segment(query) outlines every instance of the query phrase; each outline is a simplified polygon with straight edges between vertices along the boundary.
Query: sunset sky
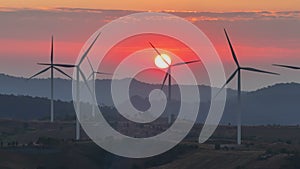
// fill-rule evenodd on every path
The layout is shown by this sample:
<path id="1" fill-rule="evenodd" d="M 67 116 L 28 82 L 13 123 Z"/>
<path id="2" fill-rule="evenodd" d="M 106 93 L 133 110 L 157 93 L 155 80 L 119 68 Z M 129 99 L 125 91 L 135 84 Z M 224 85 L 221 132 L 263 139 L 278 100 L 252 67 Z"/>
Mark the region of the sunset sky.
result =
<path id="1" fill-rule="evenodd" d="M 222 0 L 224 1 L 216 0 L 177 0 L 176 2 L 173 0 L 163 0 L 165 1 L 157 0 L 148 1 L 144 0 L 127 0 L 129 1 L 111 0 L 107 1 L 101 0 L 71 0 L 73 1 L 65 0 L 53 0 L 49 1 L 33 0 L 0 0 L 2 7 L 25 8 L 52 8 L 59 7 L 82 8 L 96 8 L 105 9 L 138 10 L 170 10 L 193 11 L 238 11 L 261 10 L 299 10 L 299 0 L 290 0 L 286 1 L 278 0 L 253 0 L 249 1 L 235 0 Z"/>
<path id="2" fill-rule="evenodd" d="M 300 81 L 300 72 L 275 68 L 269 65 L 273 63 L 281 63 L 295 65 L 300 65 L 300 11 L 299 0 L 284 1 L 280 0 L 254 0 L 250 1 L 232 0 L 221 1 L 217 0 L 204 1 L 198 0 L 179 0 L 175 2 L 170 0 L 160 1 L 156 0 L 150 1 L 133 0 L 125 1 L 112 0 L 108 1 L 91 0 L 87 1 L 78 0 L 68 1 L 62 1 L 54 0 L 50 1 L 32 0 L 23 1 L 11 0 L 0 0 L 0 72 L 11 75 L 27 77 L 42 68 L 35 62 L 49 62 L 50 38 L 53 33 L 55 40 L 55 62 L 74 63 L 83 44 L 95 31 L 105 24 L 119 17 L 142 11 L 164 11 L 185 18 L 201 29 L 209 38 L 216 48 L 225 66 L 227 76 L 235 69 L 224 34 L 223 28 L 226 28 L 232 41 L 241 65 L 252 66 L 281 73 L 281 77 L 266 76 L 250 73 L 243 73 L 244 90 L 253 90 L 264 86 L 282 82 Z"/>

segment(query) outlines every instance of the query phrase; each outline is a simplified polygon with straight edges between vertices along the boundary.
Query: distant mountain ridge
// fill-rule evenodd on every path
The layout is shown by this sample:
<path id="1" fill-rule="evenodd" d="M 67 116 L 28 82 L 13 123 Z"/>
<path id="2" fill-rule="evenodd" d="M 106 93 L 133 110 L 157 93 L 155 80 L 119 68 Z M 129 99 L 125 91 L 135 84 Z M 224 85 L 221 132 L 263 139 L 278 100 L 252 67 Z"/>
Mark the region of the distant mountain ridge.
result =
<path id="1" fill-rule="evenodd" d="M 20 95 L 38 97 L 43 97 L 50 98 L 50 79 L 35 79 L 27 80 L 26 78 L 10 76 L 4 74 L 0 74 L 0 94 L 4 94 L 9 95 L 11 94 L 16 95 Z M 138 81 L 134 79 L 121 79 L 116 82 L 121 88 L 125 82 L 126 83 L 131 80 L 131 84 L 129 89 L 131 97 L 136 95 L 145 98 L 147 98 L 150 92 L 154 89 L 160 89 L 161 85 L 159 84 L 150 84 Z M 68 101 L 72 101 L 72 82 L 73 81 L 59 78 L 54 78 L 54 90 L 55 100 Z M 99 80 L 99 78 L 96 82 L 96 94 L 99 104 L 109 105 L 113 105 L 111 93 L 111 84 L 112 80 L 108 79 Z M 199 85 L 198 87 L 200 92 L 202 101 L 206 101 L 210 100 L 210 94 L 211 90 L 209 86 Z M 175 84 L 172 87 L 172 95 L 174 100 L 180 97 L 180 93 Z M 235 91 L 228 88 L 228 95 L 231 96 L 235 95 Z M 164 90 L 168 89 L 165 86 Z"/>
<path id="2" fill-rule="evenodd" d="M 277 84 L 250 92 L 244 92 L 242 95 L 243 110 L 242 115 L 242 121 L 243 125 L 265 125 L 270 124 L 293 125 L 300 125 L 300 102 L 299 98 L 300 94 L 300 84 L 296 83 L 283 83 L 281 84 Z M 49 110 L 50 104 L 48 99 L 44 96 L 40 97 L 36 96 L 19 96 L 22 95 L 46 95 L 50 92 L 46 84 L 50 81 L 45 79 L 39 80 L 35 79 L 31 82 L 34 86 L 27 85 L 19 89 L 18 87 L 25 83 L 29 83 L 24 79 L 0 75 L 0 93 L 5 93 L 0 95 L 0 118 L 22 119 L 26 120 L 39 119 L 44 119 L 49 116 Z M 68 98 L 71 98 L 71 82 L 63 79 L 56 79 L 56 85 L 62 83 L 62 86 L 56 92 L 57 97 L 61 96 L 61 101 L 55 101 L 55 109 L 56 115 L 62 118 L 68 116 L 74 117 L 74 108 L 72 102 L 68 101 Z M 147 96 L 149 92 L 155 88 L 159 88 L 160 85 L 147 84 L 133 80 L 133 83 L 130 90 L 135 90 L 131 94 L 131 103 L 141 110 L 145 110 L 150 107 Z M 234 125 L 236 122 L 236 92 L 233 90 L 229 90 L 229 95 L 227 99 L 224 113 L 221 122 L 223 124 L 230 124 Z M 210 101 L 208 96 L 207 100 L 202 100 L 197 121 L 198 123 L 203 123 L 207 115 L 208 110 L 210 106 Z M 104 97 L 104 101 L 110 103 L 109 96 L 110 90 L 106 90 L 102 91 L 97 91 L 97 93 L 101 93 L 100 100 Z M 98 80 L 98 88 L 103 88 L 106 86 L 110 86 L 111 80 Z M 200 88 L 209 95 L 209 86 L 201 86 Z M 32 90 L 36 87 L 40 90 L 46 90 L 39 93 L 38 91 L 25 91 L 30 89 Z M 178 105 L 180 101 L 173 100 L 173 105 Z M 65 96 L 65 91 L 70 91 L 70 96 Z M 69 88 L 65 85 L 69 82 Z M 129 102 L 124 100 L 124 104 Z M 46 85 L 44 86 L 36 86 L 38 85 Z M 3 79 L 8 81 L 3 82 Z"/>

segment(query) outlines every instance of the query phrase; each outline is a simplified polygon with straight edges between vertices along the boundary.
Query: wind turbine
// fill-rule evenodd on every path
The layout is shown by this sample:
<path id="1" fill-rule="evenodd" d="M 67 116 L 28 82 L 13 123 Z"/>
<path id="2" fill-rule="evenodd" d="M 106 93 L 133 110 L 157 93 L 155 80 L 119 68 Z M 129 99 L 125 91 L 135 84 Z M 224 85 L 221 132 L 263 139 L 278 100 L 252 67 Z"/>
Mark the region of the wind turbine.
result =
<path id="1" fill-rule="evenodd" d="M 162 90 L 164 86 L 167 79 L 168 77 L 168 95 L 167 100 L 168 98 L 168 103 L 172 102 L 171 101 L 171 86 L 172 88 L 171 79 L 172 79 L 171 74 L 171 70 L 174 66 L 175 67 L 182 65 L 185 65 L 193 63 L 200 62 L 200 60 L 194 60 L 186 62 L 181 62 L 173 64 L 169 64 L 164 58 L 161 54 L 151 42 L 149 42 L 149 43 L 156 52 L 168 66 L 168 68 L 164 78 L 163 81 L 161 88 L 161 90 Z M 168 119 L 168 123 L 171 124 L 172 120 L 172 116 L 173 115 L 169 114 Z"/>
<path id="2" fill-rule="evenodd" d="M 247 67 L 241 67 L 236 56 L 235 52 L 231 43 L 228 35 L 226 31 L 226 29 L 224 29 L 224 30 L 231 52 L 233 58 L 237 67 L 236 69 L 227 80 L 226 83 L 222 86 L 220 90 L 217 94 L 218 95 L 223 88 L 237 75 L 237 85 L 238 89 L 237 98 L 238 103 L 237 122 L 237 144 L 240 145 L 241 143 L 241 70 L 249 71 L 254 72 L 269 74 L 275 75 L 279 75 L 280 74 L 271 72 L 267 71 L 261 70 L 255 68 Z"/>
<path id="3" fill-rule="evenodd" d="M 79 87 L 80 83 L 80 76 L 81 76 L 91 95 L 92 97 L 93 95 L 93 94 L 87 82 L 87 80 L 85 76 L 80 67 L 84 60 L 87 56 L 89 52 L 97 40 L 99 36 L 102 33 L 99 33 L 89 47 L 84 53 L 81 57 L 78 63 L 79 64 L 54 64 L 54 66 L 68 68 L 75 68 L 76 70 L 76 109 L 78 113 L 77 115 L 76 122 L 76 140 L 79 140 L 80 138 L 80 125 L 79 121 L 80 115 L 80 105 L 79 101 L 80 93 Z M 45 63 L 44 63 L 40 63 L 40 65 L 50 65 Z"/>
<path id="4" fill-rule="evenodd" d="M 95 93 L 95 85 L 96 81 L 95 83 L 95 78 L 97 74 L 104 75 L 112 75 L 114 74 L 103 72 L 99 72 L 94 69 L 91 63 L 89 58 L 87 57 L 88 62 L 92 72 L 87 79 L 89 80 L 91 77 L 93 82 L 92 83 L 93 87 L 92 85 L 92 92 Z M 92 115 L 94 118 L 95 114 L 95 107 L 96 106 L 92 105 Z M 97 105 L 97 102 L 94 103 Z"/>
<path id="5" fill-rule="evenodd" d="M 54 120 L 54 70 L 55 70 L 71 79 L 73 78 L 71 77 L 64 72 L 56 66 L 55 65 L 53 62 L 54 52 L 53 39 L 53 35 L 51 38 L 51 50 L 50 59 L 50 63 L 47 64 L 48 67 L 47 67 L 39 72 L 28 78 L 28 80 L 29 80 L 49 70 L 50 68 L 51 78 L 51 104 L 50 121 L 53 122 Z"/>

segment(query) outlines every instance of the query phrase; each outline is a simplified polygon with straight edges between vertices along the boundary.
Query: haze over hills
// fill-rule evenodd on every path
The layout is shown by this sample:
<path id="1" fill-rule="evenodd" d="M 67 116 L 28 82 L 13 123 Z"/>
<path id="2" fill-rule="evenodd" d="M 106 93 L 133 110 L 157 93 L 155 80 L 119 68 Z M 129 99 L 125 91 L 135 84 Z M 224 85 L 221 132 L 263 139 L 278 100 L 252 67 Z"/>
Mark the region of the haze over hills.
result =
<path id="1" fill-rule="evenodd" d="M 37 79 L 27 80 L 26 78 L 10 76 L 4 74 L 0 74 L 0 94 L 8 94 L 29 96 L 38 97 L 43 97 L 50 98 L 50 79 Z M 117 85 L 121 87 L 130 80 L 130 96 L 139 96 L 143 98 L 147 98 L 152 90 L 161 88 L 161 84 L 150 84 L 141 82 L 134 79 L 123 79 L 119 80 L 115 80 Z M 72 100 L 72 81 L 70 80 L 55 78 L 54 81 L 54 94 L 55 100 L 70 101 Z M 99 78 L 96 82 L 96 93 L 97 99 L 99 104 L 109 105 L 113 105 L 111 94 L 111 84 L 112 80 L 108 79 L 99 80 Z M 201 85 L 198 86 L 201 96 L 201 101 L 206 101 L 210 100 L 210 93 L 211 91 L 209 86 Z M 180 97 L 179 91 L 175 84 L 172 87 L 172 99 L 175 100 Z M 229 89 L 227 95 L 232 97 L 235 93 L 234 90 Z M 163 89 L 166 91 L 166 87 Z"/>
<path id="2" fill-rule="evenodd" d="M 243 107 L 242 118 L 243 124 L 250 125 L 263 125 L 270 124 L 293 125 L 299 124 L 300 114 L 299 110 L 300 108 L 298 97 L 300 96 L 300 84 L 294 83 L 288 83 L 286 84 L 278 84 L 260 89 L 252 92 L 244 92 L 242 97 Z M 34 79 L 28 82 L 26 79 L 9 76 L 1 74 L 0 77 L 0 111 L 1 109 L 0 118 L 22 119 L 27 120 L 42 119 L 48 117 L 50 104 L 47 98 L 49 95 L 49 79 Z M 61 119 L 70 117 L 74 117 L 74 109 L 71 100 L 71 80 L 55 79 L 55 94 L 57 99 L 62 101 L 55 101 L 55 109 L 56 115 Z M 148 84 L 133 80 L 130 88 L 131 102 L 137 109 L 146 110 L 150 105 L 147 97 L 150 91 L 156 88 L 160 88 L 160 85 Z M 236 108 L 235 90 L 229 90 L 224 113 L 221 122 L 223 124 L 235 124 L 236 120 L 235 108 Z M 112 102 L 110 94 L 110 89 L 111 80 L 97 80 L 97 86 L 96 91 L 98 99 L 103 105 L 111 106 Z M 201 97 L 201 104 L 197 121 L 203 123 L 206 117 L 210 105 L 209 100 L 210 87 L 206 86 L 199 86 Z M 178 100 L 174 99 L 172 103 L 172 113 L 180 104 Z M 173 85 L 174 91 L 174 98 L 179 97 L 175 87 Z M 119 80 L 120 84 L 129 79 Z M 123 104 L 130 102 L 125 100 Z M 99 90 L 105 88 L 109 90 Z"/>

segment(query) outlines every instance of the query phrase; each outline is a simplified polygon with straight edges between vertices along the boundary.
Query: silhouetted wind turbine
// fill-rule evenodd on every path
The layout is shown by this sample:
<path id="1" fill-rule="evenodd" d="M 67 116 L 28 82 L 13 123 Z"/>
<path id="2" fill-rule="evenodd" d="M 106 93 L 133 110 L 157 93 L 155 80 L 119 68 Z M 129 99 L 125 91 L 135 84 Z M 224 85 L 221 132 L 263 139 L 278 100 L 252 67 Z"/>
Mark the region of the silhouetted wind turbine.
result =
<path id="1" fill-rule="evenodd" d="M 237 67 L 236 69 L 231 75 L 226 82 L 221 88 L 219 92 L 218 91 L 217 96 L 223 88 L 234 78 L 237 73 L 237 83 L 238 91 L 237 98 L 238 102 L 237 123 L 237 144 L 241 145 L 241 70 L 249 71 L 254 72 L 269 74 L 275 75 L 279 75 L 280 74 L 271 72 L 267 71 L 261 70 L 255 68 L 247 67 L 241 67 L 239 63 L 228 35 L 225 29 L 224 30 L 226 37 L 227 40 L 230 47 L 231 53 Z"/>
<path id="2" fill-rule="evenodd" d="M 92 98 L 93 96 L 93 94 L 90 88 L 89 87 L 87 80 L 84 74 L 80 68 L 80 67 L 84 60 L 87 56 L 89 52 L 97 40 L 99 36 L 102 33 L 99 33 L 89 47 L 84 53 L 80 59 L 80 60 L 77 65 L 73 64 L 54 64 L 54 66 L 68 68 L 75 68 L 76 70 L 76 109 L 78 113 L 76 120 L 76 140 L 79 140 L 80 138 L 80 125 L 79 121 L 80 113 L 80 105 L 79 101 L 80 93 L 79 87 L 80 83 L 80 76 L 81 76 L 91 95 Z M 47 64 L 41 63 L 41 65 L 49 65 Z"/>
<path id="3" fill-rule="evenodd" d="M 53 62 L 54 52 L 53 39 L 53 35 L 51 38 L 51 49 L 50 60 L 50 64 L 47 64 L 48 67 L 35 74 L 28 79 L 28 80 L 33 78 L 49 70 L 50 68 L 51 78 L 51 104 L 50 121 L 53 122 L 54 120 L 54 70 L 55 70 L 59 72 L 65 76 L 69 77 L 71 79 L 73 78 L 71 77 L 64 72 L 56 66 L 55 65 Z"/>
<path id="4" fill-rule="evenodd" d="M 93 67 L 88 57 L 87 58 L 88 62 L 90 66 L 92 72 L 87 79 L 89 80 L 91 77 L 93 82 L 92 83 L 93 87 L 92 85 L 92 92 L 95 93 L 95 83 L 96 83 L 95 79 L 97 74 L 102 75 L 114 75 L 110 73 L 96 71 Z M 92 105 L 92 115 L 94 118 L 95 114 L 95 107 L 96 106 Z M 97 105 L 98 105 L 96 101 L 95 103 Z"/>
<path id="5" fill-rule="evenodd" d="M 161 54 L 150 41 L 149 43 L 156 52 L 168 66 L 168 68 L 164 78 L 163 81 L 161 88 L 161 90 L 162 90 L 164 86 L 167 79 L 168 77 L 168 103 L 170 103 L 171 99 L 171 86 L 172 88 L 171 79 L 172 79 L 171 75 L 171 71 L 172 67 L 180 66 L 181 65 L 185 65 L 193 63 L 200 62 L 200 60 L 194 60 L 186 62 L 182 62 L 173 64 L 169 64 L 164 58 Z M 168 122 L 170 125 L 172 121 L 171 116 L 172 118 L 171 114 L 169 114 L 168 121 Z"/>

